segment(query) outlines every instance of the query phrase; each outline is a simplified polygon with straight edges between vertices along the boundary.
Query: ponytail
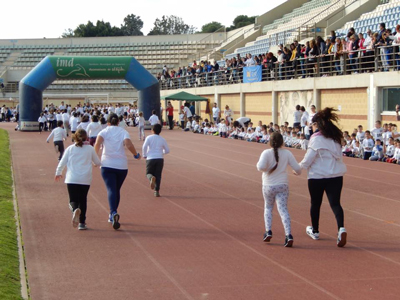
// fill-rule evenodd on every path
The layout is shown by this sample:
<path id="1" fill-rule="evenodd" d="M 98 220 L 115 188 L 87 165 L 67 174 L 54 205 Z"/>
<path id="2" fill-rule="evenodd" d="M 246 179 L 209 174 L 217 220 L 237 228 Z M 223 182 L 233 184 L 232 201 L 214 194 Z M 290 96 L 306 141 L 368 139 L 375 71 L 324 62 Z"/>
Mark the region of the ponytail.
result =
<path id="1" fill-rule="evenodd" d="M 282 135 L 278 132 L 277 131 L 273 133 L 272 134 L 270 140 L 270 145 L 273 149 L 276 162 L 275 166 L 270 170 L 269 169 L 268 175 L 269 175 L 275 171 L 277 169 L 279 161 L 279 157 L 278 150 L 283 144 L 283 139 Z"/>
<path id="2" fill-rule="evenodd" d="M 72 137 L 75 142 L 75 146 L 80 147 L 82 147 L 85 141 L 87 141 L 87 132 L 83 129 L 78 129 Z"/>
<path id="3" fill-rule="evenodd" d="M 337 123 L 340 119 L 339 116 L 335 113 L 336 109 L 330 107 L 326 107 L 326 108 L 316 113 L 312 119 L 312 123 L 317 123 L 319 130 L 324 137 L 332 139 L 340 145 L 343 137 L 343 133 L 333 122 Z"/>

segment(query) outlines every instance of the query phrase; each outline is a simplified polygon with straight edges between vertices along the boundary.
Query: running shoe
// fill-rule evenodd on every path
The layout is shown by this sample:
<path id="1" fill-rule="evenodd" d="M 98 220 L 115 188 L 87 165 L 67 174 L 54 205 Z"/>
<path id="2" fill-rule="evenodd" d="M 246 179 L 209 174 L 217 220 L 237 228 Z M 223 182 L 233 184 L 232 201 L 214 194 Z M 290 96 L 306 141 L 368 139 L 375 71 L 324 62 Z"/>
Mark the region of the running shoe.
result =
<path id="1" fill-rule="evenodd" d="M 78 230 L 87 230 L 87 227 L 85 223 L 79 223 Z"/>
<path id="2" fill-rule="evenodd" d="M 74 228 L 78 227 L 80 217 L 81 213 L 81 210 L 78 208 L 73 211 L 72 221 L 72 225 Z"/>
<path id="3" fill-rule="evenodd" d="M 159 191 L 155 191 L 154 194 L 155 197 L 160 197 L 160 195 Z"/>
<path id="4" fill-rule="evenodd" d="M 313 227 L 311 226 L 307 226 L 306 228 L 306 232 L 311 238 L 315 240 L 319 240 L 319 232 L 315 232 L 313 231 Z"/>
<path id="5" fill-rule="evenodd" d="M 114 222 L 113 221 L 112 215 L 110 214 L 109 213 L 108 222 L 110 223 Z"/>
<path id="6" fill-rule="evenodd" d="M 344 227 L 340 227 L 338 234 L 337 245 L 339 247 L 344 247 L 346 245 L 347 239 L 347 232 L 345 228 Z"/>
<path id="7" fill-rule="evenodd" d="M 118 213 L 114 212 L 116 213 L 113 213 L 112 218 L 112 225 L 115 230 L 119 229 L 120 228 L 120 224 L 119 221 L 120 217 Z"/>
<path id="8" fill-rule="evenodd" d="M 292 247 L 293 245 L 293 236 L 290 234 L 286 236 L 285 240 L 284 247 Z"/>
<path id="9" fill-rule="evenodd" d="M 150 187 L 153 191 L 155 189 L 156 181 L 156 177 L 154 176 L 153 175 L 150 181 Z"/>
<path id="10" fill-rule="evenodd" d="M 270 242 L 270 241 L 272 237 L 272 231 L 270 230 L 266 232 L 265 232 L 263 237 L 263 241 L 266 242 Z"/>

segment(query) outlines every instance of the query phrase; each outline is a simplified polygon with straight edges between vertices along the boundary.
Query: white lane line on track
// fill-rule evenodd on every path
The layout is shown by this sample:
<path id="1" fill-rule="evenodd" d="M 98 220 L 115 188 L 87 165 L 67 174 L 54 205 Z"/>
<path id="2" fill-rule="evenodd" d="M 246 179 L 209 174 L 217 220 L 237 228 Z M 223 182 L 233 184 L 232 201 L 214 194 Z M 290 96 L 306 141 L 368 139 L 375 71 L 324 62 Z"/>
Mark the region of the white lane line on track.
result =
<path id="1" fill-rule="evenodd" d="M 247 204 L 252 205 L 261 209 L 265 209 L 262 207 L 239 198 L 233 195 L 216 188 L 213 187 L 190 179 L 190 178 L 183 176 L 177 173 L 174 173 L 174 176 L 178 176 L 182 177 L 186 180 L 189 180 L 197 184 L 200 184 L 206 187 L 214 189 L 214 190 L 226 195 L 230 197 L 241 201 Z M 389 258 L 372 251 L 356 245 L 355 243 L 347 242 L 347 244 L 353 246 L 353 247 L 364 251 L 370 254 L 378 257 L 385 260 L 400 266 L 400 262 L 398 262 Z M 292 222 L 293 222 L 303 226 L 305 227 L 308 225 L 292 219 L 291 218 Z M 321 233 L 332 238 L 336 240 L 337 237 L 331 235 L 321 231 L 319 232 Z M 228 172 L 223 171 L 210 167 L 206 166 L 207 168 L 210 168 L 214 170 L 219 171 L 226 173 Z M 177 157 L 179 160 L 183 160 L 190 161 L 180 157 L 175 156 L 173 157 Z M 237 176 L 240 177 L 240 178 L 255 182 L 254 180 L 246 179 L 245 177 Z M 197 163 L 195 163 L 204 166 L 205 166 L 205 165 Z M 174 155 L 168 154 L 172 157 Z M 301 195 L 302 197 L 301 193 L 296 195 Z M 389 224 L 386 222 L 385 220 L 385 224 Z"/>
<path id="2" fill-rule="evenodd" d="M 265 255 L 248 245 L 238 239 L 232 235 L 217 227 L 189 210 L 178 204 L 169 198 L 164 196 L 160 197 L 165 199 L 175 206 L 189 214 L 208 226 L 213 228 L 226 236 L 235 241 L 249 250 L 262 257 L 266 259 L 274 265 L 279 267 L 285 271 L 296 277 L 327 295 L 334 299 L 342 299 L 326 290 L 320 286 L 311 282 L 311 281 L 281 264 L 277 262 Z M 144 184 L 133 178 L 129 177 L 127 178 L 133 181 L 137 183 L 144 186 Z M 181 175 L 173 173 L 174 174 L 187 179 L 187 178 Z M 193 180 L 188 179 L 191 181 Z M 198 182 L 195 183 L 199 184 Z"/>

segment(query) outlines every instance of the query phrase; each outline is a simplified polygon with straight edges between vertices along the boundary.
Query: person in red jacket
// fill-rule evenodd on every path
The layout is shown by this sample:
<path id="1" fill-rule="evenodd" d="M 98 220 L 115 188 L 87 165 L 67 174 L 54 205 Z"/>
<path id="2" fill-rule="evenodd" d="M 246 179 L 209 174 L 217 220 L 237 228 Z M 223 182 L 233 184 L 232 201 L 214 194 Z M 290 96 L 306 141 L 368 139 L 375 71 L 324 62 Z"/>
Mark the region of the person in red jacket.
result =
<path id="1" fill-rule="evenodd" d="M 166 110 L 168 118 L 169 130 L 172 130 L 174 126 L 173 119 L 173 111 L 174 109 L 170 101 L 169 100 L 167 106 Z"/>

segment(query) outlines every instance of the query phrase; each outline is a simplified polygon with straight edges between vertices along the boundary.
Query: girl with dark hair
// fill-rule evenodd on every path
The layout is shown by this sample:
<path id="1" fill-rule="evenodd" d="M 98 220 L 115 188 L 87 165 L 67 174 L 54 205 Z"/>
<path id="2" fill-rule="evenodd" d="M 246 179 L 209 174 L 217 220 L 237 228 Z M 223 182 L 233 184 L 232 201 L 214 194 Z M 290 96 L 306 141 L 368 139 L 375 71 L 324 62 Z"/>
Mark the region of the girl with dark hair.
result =
<path id="1" fill-rule="evenodd" d="M 103 129 L 100 123 L 99 122 L 97 115 L 94 115 L 91 117 L 92 121 L 87 127 L 87 132 L 89 137 L 89 141 L 91 146 L 94 146 L 97 136 L 102 129 Z"/>
<path id="2" fill-rule="evenodd" d="M 94 148 L 96 153 L 99 153 L 101 144 L 103 146 L 103 150 L 101 158 L 102 164 L 101 173 L 107 189 L 110 212 L 108 221 L 112 224 L 115 231 L 121 227 L 119 222 L 120 216 L 117 211 L 120 200 L 120 190 L 128 172 L 128 163 L 124 147 L 125 145 L 133 155 L 135 159 L 140 159 L 140 155 L 136 150 L 127 131 L 119 126 L 119 118 L 117 114 L 111 113 L 108 118 L 108 126 L 98 134 Z"/>
<path id="3" fill-rule="evenodd" d="M 82 129 L 78 129 L 73 135 L 75 143 L 67 148 L 62 158 L 57 167 L 55 178 L 58 182 L 62 177 L 63 170 L 67 165 L 67 171 L 65 181 L 68 190 L 70 202 L 69 203 L 70 209 L 73 215 L 72 218 L 72 225 L 80 230 L 87 230 L 86 223 L 87 196 L 92 179 L 92 162 L 97 166 L 102 165 L 92 146 L 85 143 L 87 139 L 87 135 L 86 131 Z"/>
<path id="4" fill-rule="evenodd" d="M 257 164 L 257 169 L 263 172 L 262 179 L 262 185 L 263 195 L 265 203 L 264 214 L 265 225 L 266 231 L 263 238 L 264 242 L 269 242 L 272 237 L 272 211 L 276 200 L 277 203 L 278 211 L 281 217 L 286 236 L 284 246 L 290 248 L 293 244 L 293 237 L 291 233 L 291 222 L 287 207 L 287 203 L 289 194 L 288 179 L 286 170 L 288 165 L 290 165 L 296 174 L 301 174 L 301 168 L 290 151 L 283 149 L 283 136 L 278 132 L 273 132 L 270 138 L 270 145 L 272 149 L 265 150 L 263 151 Z"/>
<path id="5" fill-rule="evenodd" d="M 335 112 L 336 110 L 332 108 L 325 108 L 314 115 L 312 119 L 313 134 L 310 139 L 307 152 L 302 162 L 300 163 L 301 167 L 308 170 L 308 186 L 311 198 L 311 207 L 310 212 L 311 216 L 312 226 L 307 226 L 306 232 L 313 240 L 319 240 L 319 226 L 320 208 L 322 203 L 324 191 L 326 193 L 331 207 L 335 215 L 338 228 L 338 232 L 337 247 L 343 247 L 346 243 L 347 233 L 344 227 L 344 217 L 343 210 L 340 203 L 341 192 L 343 184 L 343 176 L 347 170 L 345 165 L 342 159 L 341 144 L 343 137 L 342 131 L 333 123 L 339 122 L 339 117 Z"/>

